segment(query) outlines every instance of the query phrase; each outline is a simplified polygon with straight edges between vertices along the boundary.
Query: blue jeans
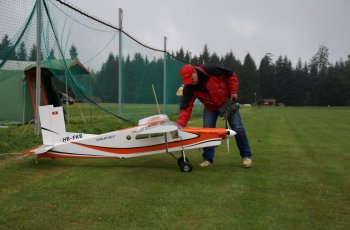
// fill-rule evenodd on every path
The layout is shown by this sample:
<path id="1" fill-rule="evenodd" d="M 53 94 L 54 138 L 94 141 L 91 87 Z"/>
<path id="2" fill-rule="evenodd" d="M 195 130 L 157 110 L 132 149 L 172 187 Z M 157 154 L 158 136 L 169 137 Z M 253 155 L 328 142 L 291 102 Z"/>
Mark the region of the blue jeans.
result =
<path id="1" fill-rule="evenodd" d="M 247 136 L 244 128 L 242 123 L 239 111 L 238 111 L 233 115 L 232 115 L 228 118 L 228 122 L 231 128 L 237 133 L 235 136 L 236 144 L 240 152 L 240 154 L 242 158 L 247 157 L 251 157 L 251 152 Z M 203 127 L 208 128 L 215 128 L 218 116 L 218 112 L 216 111 L 214 112 L 204 109 L 203 116 Z M 212 163 L 214 162 L 214 157 L 215 147 L 207 147 L 203 148 L 204 152 L 202 155 L 205 160 L 207 160 Z"/>

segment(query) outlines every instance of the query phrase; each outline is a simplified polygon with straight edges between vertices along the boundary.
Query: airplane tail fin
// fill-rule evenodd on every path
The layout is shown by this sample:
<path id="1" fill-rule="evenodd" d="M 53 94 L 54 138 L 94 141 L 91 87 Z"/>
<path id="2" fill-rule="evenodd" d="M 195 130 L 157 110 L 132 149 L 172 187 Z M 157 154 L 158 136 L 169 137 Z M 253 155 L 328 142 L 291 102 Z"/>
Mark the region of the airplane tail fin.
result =
<path id="1" fill-rule="evenodd" d="M 41 125 L 42 137 L 44 146 L 45 145 L 54 145 L 61 142 L 61 134 L 62 134 L 66 133 L 66 129 L 64 120 L 63 109 L 62 107 L 53 107 L 53 105 L 48 105 L 46 106 L 40 106 L 39 108 L 39 112 Z"/>

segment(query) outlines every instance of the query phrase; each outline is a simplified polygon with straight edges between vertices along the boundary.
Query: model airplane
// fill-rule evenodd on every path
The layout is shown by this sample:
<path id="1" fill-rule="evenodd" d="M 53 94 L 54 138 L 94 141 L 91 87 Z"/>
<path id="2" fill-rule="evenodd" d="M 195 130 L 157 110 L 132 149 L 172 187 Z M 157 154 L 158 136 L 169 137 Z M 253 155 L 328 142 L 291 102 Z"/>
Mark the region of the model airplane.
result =
<path id="1" fill-rule="evenodd" d="M 28 154 L 36 154 L 38 158 L 125 158 L 142 156 L 167 152 L 176 159 L 181 170 L 185 172 L 192 172 L 192 167 L 185 155 L 184 150 L 200 148 L 220 145 L 223 139 L 234 136 L 237 133 L 232 130 L 221 128 L 193 128 L 179 127 L 176 123 L 169 120 L 168 116 L 162 114 L 148 117 L 140 120 L 138 126 L 98 135 L 90 134 L 66 132 L 62 107 L 54 107 L 50 105 L 39 107 L 43 144 L 25 153 Z M 170 152 L 181 151 L 181 157 L 177 158 Z"/>

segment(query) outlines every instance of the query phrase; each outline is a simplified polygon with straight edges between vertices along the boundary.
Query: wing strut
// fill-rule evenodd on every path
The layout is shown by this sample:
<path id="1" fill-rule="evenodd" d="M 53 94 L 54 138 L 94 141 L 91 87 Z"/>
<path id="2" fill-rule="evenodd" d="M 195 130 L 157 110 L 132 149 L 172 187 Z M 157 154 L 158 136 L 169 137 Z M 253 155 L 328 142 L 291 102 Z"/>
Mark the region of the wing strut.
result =
<path id="1" fill-rule="evenodd" d="M 176 156 L 174 156 L 170 151 L 169 153 L 168 147 L 168 143 L 166 133 L 164 133 L 164 137 L 165 143 L 166 153 L 167 153 L 171 156 L 176 160 L 177 160 Z"/>

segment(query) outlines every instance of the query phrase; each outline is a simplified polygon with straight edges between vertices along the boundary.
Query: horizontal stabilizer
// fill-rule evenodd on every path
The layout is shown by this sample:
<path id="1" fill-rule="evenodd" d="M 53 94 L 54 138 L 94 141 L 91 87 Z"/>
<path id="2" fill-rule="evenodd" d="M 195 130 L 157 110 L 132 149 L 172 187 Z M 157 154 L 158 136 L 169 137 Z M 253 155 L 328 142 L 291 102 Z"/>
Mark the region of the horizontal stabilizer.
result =
<path id="1" fill-rule="evenodd" d="M 37 148 L 30 151 L 35 154 L 40 154 L 45 153 L 54 147 L 53 145 L 42 145 Z"/>

